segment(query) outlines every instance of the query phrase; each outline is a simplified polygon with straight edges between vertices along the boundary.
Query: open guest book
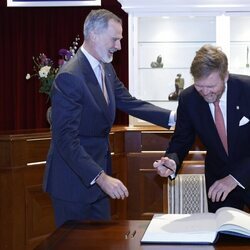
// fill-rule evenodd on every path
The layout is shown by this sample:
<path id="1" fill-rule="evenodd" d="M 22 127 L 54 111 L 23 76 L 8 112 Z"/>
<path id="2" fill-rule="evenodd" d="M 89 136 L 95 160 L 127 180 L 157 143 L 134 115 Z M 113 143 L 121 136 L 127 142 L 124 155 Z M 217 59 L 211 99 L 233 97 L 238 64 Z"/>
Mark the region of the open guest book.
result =
<path id="1" fill-rule="evenodd" d="M 215 243 L 220 233 L 236 235 L 242 237 L 246 237 L 250 239 L 250 215 L 246 212 L 230 207 L 224 207 L 217 210 L 216 213 L 179 214 L 155 214 L 147 228 L 140 243 L 167 244 L 210 244 Z"/>

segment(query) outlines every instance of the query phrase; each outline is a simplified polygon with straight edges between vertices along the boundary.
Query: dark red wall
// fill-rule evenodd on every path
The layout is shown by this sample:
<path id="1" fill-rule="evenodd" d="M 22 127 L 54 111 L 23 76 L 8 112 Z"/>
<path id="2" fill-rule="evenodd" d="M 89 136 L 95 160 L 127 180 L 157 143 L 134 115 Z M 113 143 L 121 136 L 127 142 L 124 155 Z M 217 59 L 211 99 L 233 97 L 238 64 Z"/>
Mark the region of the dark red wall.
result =
<path id="1" fill-rule="evenodd" d="M 27 81 L 25 77 L 27 73 L 32 73 L 32 69 L 33 65 L 32 58 L 42 52 L 51 58 L 56 63 L 58 59 L 58 50 L 61 48 L 68 48 L 78 33 L 83 42 L 82 29 L 83 21 L 91 9 L 100 8 L 92 6 L 86 7 L 7 7 L 7 0 L 0 2 L 0 131 L 25 129 L 46 128 L 49 126 L 46 120 L 46 111 L 49 105 L 46 95 L 38 93 L 39 85 L 39 81 L 34 79 Z M 128 19 L 127 15 L 121 8 L 120 3 L 115 0 L 102 0 L 102 4 L 101 8 L 106 8 L 118 15 L 123 21 L 123 30 L 122 51 L 115 53 L 113 64 L 120 79 L 128 86 Z M 115 124 L 120 124 L 127 125 L 128 117 L 123 112 L 118 112 Z"/>

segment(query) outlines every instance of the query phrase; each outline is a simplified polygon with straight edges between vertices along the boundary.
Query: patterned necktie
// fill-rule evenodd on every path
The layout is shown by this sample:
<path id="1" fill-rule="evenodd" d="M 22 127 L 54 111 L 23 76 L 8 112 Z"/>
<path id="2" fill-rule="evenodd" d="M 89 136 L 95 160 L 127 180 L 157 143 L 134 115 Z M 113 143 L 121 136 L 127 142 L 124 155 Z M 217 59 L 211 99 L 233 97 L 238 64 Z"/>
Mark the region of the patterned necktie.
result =
<path id="1" fill-rule="evenodd" d="M 219 105 L 219 101 L 217 101 L 213 103 L 215 108 L 215 113 L 214 111 L 215 117 L 215 123 L 218 133 L 223 145 L 225 150 L 227 153 L 228 155 L 228 149 L 227 136 L 226 132 L 225 125 L 222 112 L 220 107 Z"/>
<path id="2" fill-rule="evenodd" d="M 109 102 L 109 99 L 106 87 L 105 80 L 105 72 L 102 64 L 100 63 L 99 65 L 101 73 L 101 85 L 103 86 L 101 86 L 104 97 L 108 105 Z"/>

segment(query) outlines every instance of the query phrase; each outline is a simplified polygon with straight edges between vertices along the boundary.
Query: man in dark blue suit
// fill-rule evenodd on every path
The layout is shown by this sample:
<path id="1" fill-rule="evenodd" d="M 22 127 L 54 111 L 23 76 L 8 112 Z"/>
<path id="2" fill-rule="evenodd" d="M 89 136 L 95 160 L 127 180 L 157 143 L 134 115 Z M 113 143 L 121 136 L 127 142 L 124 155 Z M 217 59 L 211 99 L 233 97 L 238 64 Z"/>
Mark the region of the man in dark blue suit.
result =
<path id="1" fill-rule="evenodd" d="M 109 149 L 109 133 L 114 122 L 116 108 L 128 113 L 133 116 L 140 118 L 164 127 L 168 127 L 174 123 L 174 113 L 133 97 L 129 93 L 117 76 L 111 63 L 114 53 L 121 49 L 122 29 L 122 20 L 108 10 L 96 10 L 89 13 L 84 24 L 84 42 L 72 59 L 62 67 L 55 80 L 52 91 L 52 139 L 47 161 L 44 179 L 44 190 L 50 194 L 54 208 L 56 225 L 60 227 L 66 220 L 103 220 L 110 219 L 109 197 L 116 199 L 123 199 L 128 196 L 128 190 L 121 181 L 111 176 L 111 157 Z"/>
<path id="2" fill-rule="evenodd" d="M 153 164 L 161 176 L 174 176 L 180 168 L 184 158 L 187 154 L 194 142 L 195 137 L 197 134 L 205 146 L 207 151 L 205 162 L 205 170 L 206 184 L 208 195 L 208 205 L 209 211 L 214 212 L 219 208 L 223 206 L 231 206 L 239 209 L 243 209 L 244 205 L 250 206 L 250 150 L 249 148 L 250 138 L 250 76 L 228 74 L 228 61 L 226 56 L 219 48 L 209 45 L 205 45 L 196 53 L 191 66 L 191 73 L 194 79 L 194 84 L 183 91 L 180 96 L 177 112 L 177 121 L 174 134 L 164 157 Z M 222 114 L 222 122 L 224 126 L 225 137 L 220 137 L 220 129 L 217 129 L 215 121 L 217 116 L 215 109 L 215 105 L 218 101 Z M 164 165 L 171 169 L 162 166 Z"/>

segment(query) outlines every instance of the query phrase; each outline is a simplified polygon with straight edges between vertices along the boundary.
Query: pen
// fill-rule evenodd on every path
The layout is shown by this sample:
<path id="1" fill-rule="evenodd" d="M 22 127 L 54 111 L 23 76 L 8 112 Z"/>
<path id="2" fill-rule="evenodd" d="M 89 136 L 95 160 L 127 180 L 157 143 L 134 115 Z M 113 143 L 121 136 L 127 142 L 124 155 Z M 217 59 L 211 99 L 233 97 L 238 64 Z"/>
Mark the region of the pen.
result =
<path id="1" fill-rule="evenodd" d="M 171 168 L 164 164 L 161 165 L 168 169 L 172 171 L 174 173 L 170 175 L 169 178 L 172 180 L 174 180 L 175 176 L 175 171 Z M 159 160 L 154 161 L 157 162 L 159 162 Z"/>
<path id="2" fill-rule="evenodd" d="M 161 165 L 168 169 L 172 171 L 173 172 L 174 172 L 173 169 L 172 169 L 166 165 L 164 164 Z M 156 162 L 159 162 L 159 160 L 156 160 Z"/>
<path id="3" fill-rule="evenodd" d="M 134 238 L 136 234 L 136 230 L 134 230 L 132 234 L 131 238 Z"/>

